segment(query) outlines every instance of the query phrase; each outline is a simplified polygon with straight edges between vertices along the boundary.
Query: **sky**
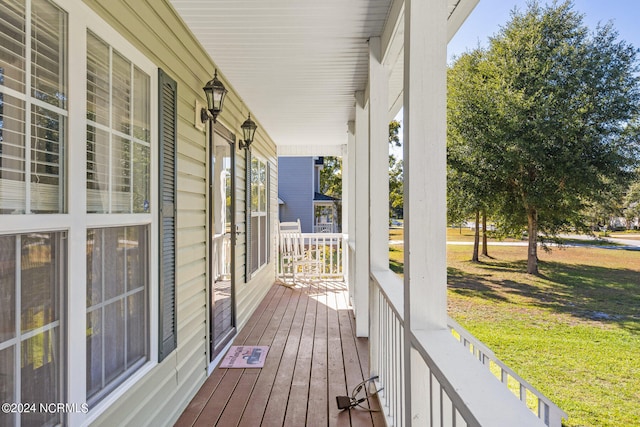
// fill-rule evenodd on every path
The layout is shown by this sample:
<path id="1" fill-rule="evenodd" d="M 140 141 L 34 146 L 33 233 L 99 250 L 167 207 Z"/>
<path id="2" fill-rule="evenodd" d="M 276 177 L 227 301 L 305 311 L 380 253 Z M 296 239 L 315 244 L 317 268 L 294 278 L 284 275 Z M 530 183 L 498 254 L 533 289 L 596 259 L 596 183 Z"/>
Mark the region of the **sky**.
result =
<path id="1" fill-rule="evenodd" d="M 527 0 L 481 0 L 448 45 L 448 53 L 449 61 L 454 56 L 481 45 L 486 47 L 489 36 L 493 35 L 510 20 L 511 12 L 516 6 L 521 12 L 526 9 Z M 619 38 L 627 41 L 640 49 L 640 1 L 636 0 L 574 0 L 574 10 L 584 15 L 584 23 L 593 30 L 599 22 L 605 23 L 611 20 L 619 33 Z M 541 5 L 552 3 L 540 0 Z"/>
<path id="2" fill-rule="evenodd" d="M 455 56 L 461 54 L 478 46 L 487 46 L 488 38 L 498 32 L 510 19 L 512 10 L 516 7 L 523 12 L 526 8 L 527 0 L 481 0 L 448 45 L 448 54 L 449 62 Z M 625 40 L 640 49 L 640 0 L 574 0 L 574 10 L 584 15 L 584 23 L 591 29 L 595 29 L 599 22 L 603 24 L 611 21 L 619 34 L 619 39 Z M 391 152 L 398 157 L 402 157 L 401 149 L 392 148 Z M 552 0 L 538 0 L 541 5 L 550 4 Z M 402 120 L 402 109 L 395 119 Z"/>

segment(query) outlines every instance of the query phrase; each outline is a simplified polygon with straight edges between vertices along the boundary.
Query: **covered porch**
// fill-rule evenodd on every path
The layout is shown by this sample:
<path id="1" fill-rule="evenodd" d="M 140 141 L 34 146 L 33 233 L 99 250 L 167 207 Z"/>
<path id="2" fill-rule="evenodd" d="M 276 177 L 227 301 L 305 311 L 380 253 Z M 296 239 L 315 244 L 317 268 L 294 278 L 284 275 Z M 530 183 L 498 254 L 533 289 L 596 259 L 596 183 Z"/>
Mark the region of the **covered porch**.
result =
<path id="1" fill-rule="evenodd" d="M 316 4 L 270 1 L 255 7 L 233 1 L 208 2 L 170 1 L 273 139 L 279 156 L 342 156 L 343 228 L 344 289 L 332 281 L 303 286 L 301 290 L 274 287 L 248 322 L 242 326 L 234 342 L 271 345 L 267 363 L 262 370 L 215 370 L 181 417 L 177 425 L 309 425 L 341 424 L 411 426 L 560 426 L 562 413 L 543 403 L 536 416 L 480 363 L 475 356 L 452 335 L 447 315 L 446 218 L 446 45 L 476 5 L 477 0 L 364 0 Z M 388 123 L 403 109 L 404 207 L 405 245 L 404 280 L 389 271 L 388 244 Z M 347 393 L 354 384 L 377 375 L 381 413 L 338 412 L 334 396 Z M 277 254 L 277 238 L 273 236 L 271 254 Z"/>
<path id="2" fill-rule="evenodd" d="M 54 414 L 4 414 L 1 425 L 139 426 L 178 425 L 301 425 L 330 424 L 414 426 L 559 426 L 563 413 L 549 403 L 538 403 L 538 418 L 504 386 L 515 373 L 502 368 L 500 381 L 487 369 L 493 354 L 460 330 L 456 340 L 447 317 L 446 215 L 446 45 L 479 0 L 227 0 L 205 1 L 181 0 L 21 0 L 0 3 L 0 22 L 9 47 L 0 54 L 1 160 L 9 172 L 0 176 L 0 187 L 2 277 L 0 372 L 0 397 L 7 403 L 47 401 L 61 412 Z M 342 233 L 310 235 L 320 276 L 288 288 L 278 285 L 277 156 L 342 156 Z M 388 269 L 388 123 L 403 108 L 405 260 L 403 280 Z M 263 369 L 215 369 L 217 359 L 232 342 L 271 346 Z M 347 394 L 362 380 L 377 377 L 379 412 L 339 412 L 334 397 Z M 56 207 L 43 206 L 39 195 L 45 170 L 57 193 Z M 216 90 L 218 103 L 203 111 L 203 85 Z M 78 405 L 81 410 L 62 413 L 60 404 Z M 520 382 L 520 400 L 528 396 L 527 384 Z M 97 209 L 93 190 L 99 189 L 103 201 Z"/>

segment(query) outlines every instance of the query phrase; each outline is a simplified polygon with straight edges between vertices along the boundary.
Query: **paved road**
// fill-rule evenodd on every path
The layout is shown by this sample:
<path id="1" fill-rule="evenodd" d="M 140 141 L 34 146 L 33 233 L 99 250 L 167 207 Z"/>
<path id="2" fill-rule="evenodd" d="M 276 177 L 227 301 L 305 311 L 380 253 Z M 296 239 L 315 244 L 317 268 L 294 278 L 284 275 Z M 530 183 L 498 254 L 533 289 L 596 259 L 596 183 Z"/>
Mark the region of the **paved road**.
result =
<path id="1" fill-rule="evenodd" d="M 618 237 L 614 238 L 606 238 L 606 240 L 619 245 L 622 245 L 627 248 L 635 248 L 636 250 L 640 250 L 640 240 L 616 238 Z"/>
<path id="2" fill-rule="evenodd" d="M 628 249 L 635 250 L 640 249 L 640 239 L 625 239 L 619 235 L 613 235 L 616 237 L 607 237 L 603 239 L 619 246 L 611 246 L 606 248 L 621 249 Z M 589 236 L 581 235 L 561 235 L 560 237 L 568 238 L 576 240 L 583 240 L 587 243 L 593 240 L 593 237 Z"/>
<path id="3" fill-rule="evenodd" d="M 640 240 L 617 238 L 619 237 L 611 238 L 611 237 L 604 239 L 614 244 L 610 245 L 596 244 L 589 244 L 594 239 L 590 236 L 578 235 L 564 235 L 560 237 L 570 238 L 576 240 L 583 240 L 585 243 L 573 243 L 563 245 L 565 246 L 582 246 L 599 248 L 610 249 L 640 250 Z M 513 246 L 526 247 L 529 243 L 525 241 L 514 241 L 510 242 L 494 241 L 489 242 L 489 246 Z M 447 241 L 447 245 L 472 245 L 475 243 L 471 241 Z M 388 243 L 391 245 L 402 245 L 404 244 L 403 240 L 392 240 Z"/>

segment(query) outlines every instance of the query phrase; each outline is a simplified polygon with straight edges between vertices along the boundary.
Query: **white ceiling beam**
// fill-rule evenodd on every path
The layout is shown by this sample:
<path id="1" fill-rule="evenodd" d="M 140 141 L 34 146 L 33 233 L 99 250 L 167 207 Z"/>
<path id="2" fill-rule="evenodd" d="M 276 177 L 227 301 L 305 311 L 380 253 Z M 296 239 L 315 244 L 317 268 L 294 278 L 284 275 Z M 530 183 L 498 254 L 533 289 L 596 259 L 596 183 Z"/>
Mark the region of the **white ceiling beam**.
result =
<path id="1" fill-rule="evenodd" d="M 479 2 L 479 0 L 460 0 L 451 14 L 448 19 L 447 24 L 447 43 L 451 40 L 460 28 L 464 22 Z"/>
<path id="2" fill-rule="evenodd" d="M 391 6 L 389 15 L 385 24 L 381 38 L 382 54 L 382 63 L 387 66 L 394 63 L 400 50 L 397 50 L 402 48 L 403 42 L 404 2 L 404 0 L 394 0 Z"/>

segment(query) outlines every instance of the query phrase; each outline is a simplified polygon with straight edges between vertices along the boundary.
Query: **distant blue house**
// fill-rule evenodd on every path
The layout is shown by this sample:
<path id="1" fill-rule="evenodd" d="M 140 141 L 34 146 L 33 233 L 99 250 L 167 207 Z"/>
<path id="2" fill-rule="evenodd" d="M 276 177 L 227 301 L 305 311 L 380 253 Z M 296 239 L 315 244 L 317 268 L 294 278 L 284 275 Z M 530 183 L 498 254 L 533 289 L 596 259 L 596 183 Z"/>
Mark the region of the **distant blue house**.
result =
<path id="1" fill-rule="evenodd" d="M 320 172 L 324 165 L 324 157 L 278 157 L 278 164 L 279 177 L 278 182 L 279 212 L 279 218 L 281 222 L 295 221 L 300 219 L 302 232 L 306 233 L 319 232 L 336 232 L 340 231 L 336 206 L 340 200 L 320 193 Z"/>

